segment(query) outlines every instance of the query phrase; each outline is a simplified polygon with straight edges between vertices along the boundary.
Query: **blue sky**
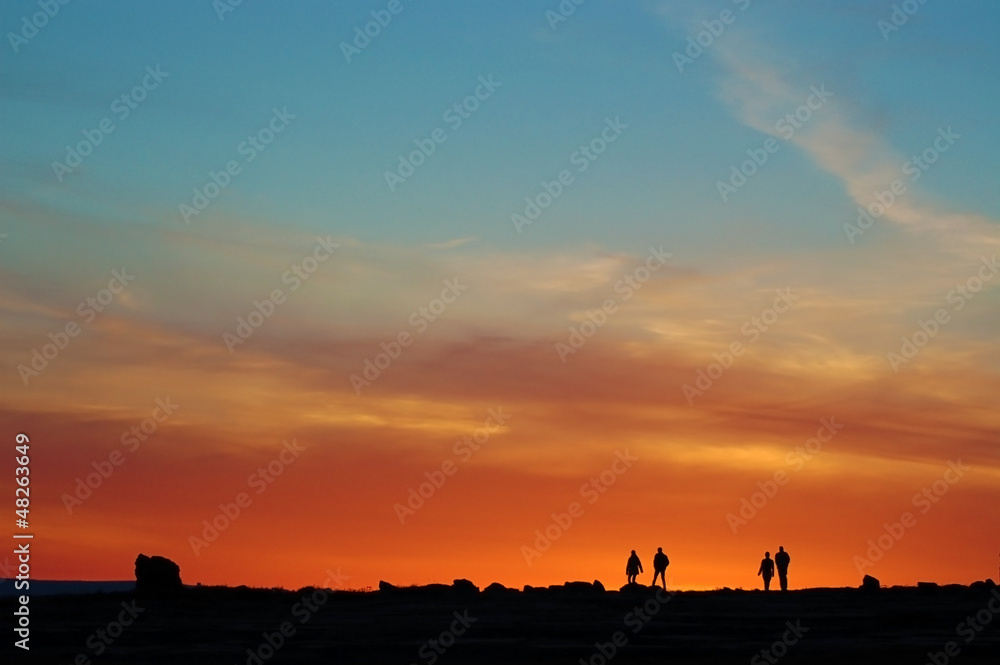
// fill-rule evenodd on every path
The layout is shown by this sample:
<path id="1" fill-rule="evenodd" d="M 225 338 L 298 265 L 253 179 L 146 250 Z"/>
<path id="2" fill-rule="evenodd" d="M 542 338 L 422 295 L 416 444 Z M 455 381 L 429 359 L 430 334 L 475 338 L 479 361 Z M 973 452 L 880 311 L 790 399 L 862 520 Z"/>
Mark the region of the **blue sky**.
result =
<path id="1" fill-rule="evenodd" d="M 829 86 L 849 125 L 879 134 L 900 156 L 923 148 L 939 125 L 952 125 L 969 138 L 921 184 L 921 191 L 973 213 L 996 215 L 997 188 L 981 186 L 996 161 L 989 146 L 997 145 L 995 68 L 1000 60 L 993 30 L 999 10 L 986 2 L 926 4 L 886 42 L 875 22 L 890 15 L 892 3 L 752 3 L 743 11 L 730 2 L 651 3 L 590 1 L 551 31 L 544 13 L 559 4 L 532 2 L 423 4 L 409 1 L 371 45 L 347 64 L 339 47 L 384 4 L 244 3 L 220 21 L 209 2 L 182 2 L 163 7 L 105 2 L 69 3 L 26 46 L 3 52 L 4 118 L 19 129 L 2 137 L 8 196 L 83 214 L 87 212 L 129 223 L 173 224 L 177 205 L 236 154 L 236 145 L 265 124 L 273 107 L 288 109 L 297 119 L 198 221 L 209 225 L 216 215 L 248 217 L 379 241 L 417 243 L 472 237 L 501 248 L 561 246 L 589 243 L 631 251 L 648 239 L 668 237 L 706 250 L 735 236 L 742 247 L 814 247 L 841 242 L 840 221 L 853 208 L 840 183 L 795 146 L 785 145 L 739 195 L 723 205 L 714 184 L 767 136 L 742 122 L 718 92 L 731 73 L 719 60 L 722 52 L 777 71 L 805 98 L 814 83 Z M 509 216 L 566 166 L 572 151 L 595 136 L 606 118 L 619 116 L 630 128 L 522 238 L 513 233 Z M 150 64 L 171 74 L 61 186 L 48 165 L 109 113 L 109 102 L 139 82 Z M 502 85 L 405 184 L 389 194 L 382 173 L 442 123 L 442 112 L 474 90 L 479 76 L 492 74 Z M 737 20 L 681 75 L 671 58 L 701 26 L 727 8 Z M 4 26 L 16 25 L 35 3 L 15 2 L 3 7 Z"/>

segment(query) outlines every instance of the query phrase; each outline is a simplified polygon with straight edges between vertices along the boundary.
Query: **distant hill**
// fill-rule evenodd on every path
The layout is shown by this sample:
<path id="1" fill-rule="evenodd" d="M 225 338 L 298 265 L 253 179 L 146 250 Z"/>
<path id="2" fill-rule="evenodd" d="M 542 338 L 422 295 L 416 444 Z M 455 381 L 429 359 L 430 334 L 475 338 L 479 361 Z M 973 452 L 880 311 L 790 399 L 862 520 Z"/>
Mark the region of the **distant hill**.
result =
<path id="1" fill-rule="evenodd" d="M 30 586 L 27 592 L 31 597 L 40 597 L 64 595 L 85 595 L 99 593 L 111 593 L 130 592 L 135 589 L 135 581 L 57 581 L 29 580 Z M 0 581 L 0 597 L 7 598 L 26 593 L 15 589 L 13 580 L 5 579 Z"/>

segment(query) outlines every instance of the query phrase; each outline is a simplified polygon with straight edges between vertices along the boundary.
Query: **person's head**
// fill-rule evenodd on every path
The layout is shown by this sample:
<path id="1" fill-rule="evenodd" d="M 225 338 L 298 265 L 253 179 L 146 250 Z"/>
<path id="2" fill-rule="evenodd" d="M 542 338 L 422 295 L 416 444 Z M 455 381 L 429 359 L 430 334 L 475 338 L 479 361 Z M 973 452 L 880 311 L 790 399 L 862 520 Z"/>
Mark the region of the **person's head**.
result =
<path id="1" fill-rule="evenodd" d="M 770 558 L 770 554 L 769 552 L 765 552 L 765 558 Z"/>
<path id="2" fill-rule="evenodd" d="M 634 555 L 636 555 L 636 551 L 635 550 L 631 550 L 631 554 Z"/>
<path id="3" fill-rule="evenodd" d="M 779 546 L 779 552 L 784 552 L 784 550 L 783 546 Z"/>
<path id="4" fill-rule="evenodd" d="M 658 547 L 658 553 L 662 553 L 662 547 Z"/>

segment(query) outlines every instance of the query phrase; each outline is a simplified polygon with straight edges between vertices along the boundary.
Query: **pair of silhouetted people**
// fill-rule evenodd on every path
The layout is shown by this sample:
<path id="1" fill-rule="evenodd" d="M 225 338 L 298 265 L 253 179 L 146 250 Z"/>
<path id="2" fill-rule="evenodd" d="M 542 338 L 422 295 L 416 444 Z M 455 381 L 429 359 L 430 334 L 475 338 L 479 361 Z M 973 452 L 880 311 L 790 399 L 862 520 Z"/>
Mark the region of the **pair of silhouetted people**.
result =
<path id="1" fill-rule="evenodd" d="M 660 577 L 664 590 L 666 590 L 665 571 L 669 563 L 669 559 L 660 546 L 653 558 L 654 573 L 653 586 L 655 586 L 657 577 Z M 633 549 L 626 565 L 626 572 L 628 584 L 635 584 L 638 574 L 643 572 L 641 561 Z"/>
<path id="2" fill-rule="evenodd" d="M 765 557 L 761 562 L 757 575 L 762 577 L 765 591 L 769 590 L 770 582 L 777 568 L 781 590 L 787 592 L 788 585 L 787 576 L 788 566 L 790 562 L 790 557 L 784 550 L 781 545 L 773 561 L 770 557 L 770 552 L 765 552 Z"/>

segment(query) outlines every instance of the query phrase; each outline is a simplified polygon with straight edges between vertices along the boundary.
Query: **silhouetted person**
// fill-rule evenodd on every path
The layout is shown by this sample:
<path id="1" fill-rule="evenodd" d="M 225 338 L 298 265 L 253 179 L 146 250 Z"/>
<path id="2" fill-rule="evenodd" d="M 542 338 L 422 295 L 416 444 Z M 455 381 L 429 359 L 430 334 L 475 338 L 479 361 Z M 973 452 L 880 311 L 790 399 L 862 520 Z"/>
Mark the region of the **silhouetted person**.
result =
<path id="1" fill-rule="evenodd" d="M 636 578 L 639 573 L 643 572 L 643 568 L 635 550 L 632 550 L 626 566 L 626 572 L 628 583 L 632 584 L 636 583 Z"/>
<path id="2" fill-rule="evenodd" d="M 657 576 L 660 576 L 662 581 L 664 590 L 666 590 L 665 571 L 669 564 L 669 560 L 666 554 L 662 550 L 661 546 L 657 551 L 653 558 L 654 575 L 653 585 L 655 588 Z"/>
<path id="3" fill-rule="evenodd" d="M 770 581 L 774 575 L 774 562 L 770 557 L 770 553 L 766 551 L 765 557 L 762 561 L 757 575 L 762 576 L 765 591 L 769 590 Z"/>
<path id="4" fill-rule="evenodd" d="M 781 591 L 787 591 L 788 585 L 787 574 L 788 566 L 790 562 L 790 556 L 784 550 L 782 546 L 779 546 L 779 551 L 775 554 L 774 563 L 777 569 Z"/>

